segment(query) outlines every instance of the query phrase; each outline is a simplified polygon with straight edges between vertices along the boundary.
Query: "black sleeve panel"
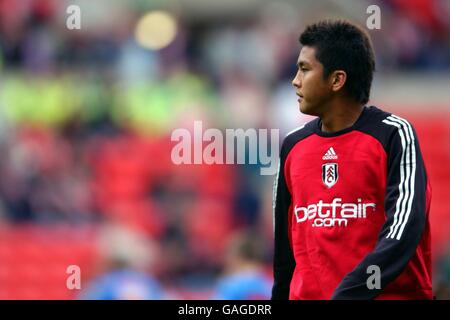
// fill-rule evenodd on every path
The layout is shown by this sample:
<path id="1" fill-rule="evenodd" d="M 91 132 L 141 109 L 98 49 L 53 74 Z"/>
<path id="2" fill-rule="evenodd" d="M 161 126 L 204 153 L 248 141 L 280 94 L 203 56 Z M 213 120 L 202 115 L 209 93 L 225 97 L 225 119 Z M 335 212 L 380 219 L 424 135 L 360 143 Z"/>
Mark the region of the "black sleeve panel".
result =
<path id="1" fill-rule="evenodd" d="M 274 261 L 273 265 L 274 279 L 274 284 L 272 290 L 272 300 L 287 300 L 289 297 L 290 284 L 295 267 L 295 262 L 290 243 L 288 225 L 289 209 L 292 199 L 286 183 L 285 174 L 285 165 L 286 159 L 290 151 L 295 145 L 299 141 L 312 134 L 309 129 L 311 122 L 304 127 L 287 136 L 283 142 L 280 154 L 278 173 L 274 182 L 273 199 L 274 238 Z"/>
<path id="2" fill-rule="evenodd" d="M 386 220 L 378 236 L 378 240 L 374 250 L 367 255 L 352 271 L 345 276 L 334 292 L 332 299 L 372 299 L 379 295 L 385 287 L 399 276 L 413 256 L 421 239 L 426 222 L 426 194 L 427 178 L 421 153 L 415 130 L 407 121 L 393 115 L 387 115 L 378 127 L 377 137 L 384 146 L 388 156 L 387 183 L 385 198 L 385 204 Z M 368 279 L 372 276 L 371 265 L 380 269 L 380 288 L 375 288 L 368 285 Z"/>

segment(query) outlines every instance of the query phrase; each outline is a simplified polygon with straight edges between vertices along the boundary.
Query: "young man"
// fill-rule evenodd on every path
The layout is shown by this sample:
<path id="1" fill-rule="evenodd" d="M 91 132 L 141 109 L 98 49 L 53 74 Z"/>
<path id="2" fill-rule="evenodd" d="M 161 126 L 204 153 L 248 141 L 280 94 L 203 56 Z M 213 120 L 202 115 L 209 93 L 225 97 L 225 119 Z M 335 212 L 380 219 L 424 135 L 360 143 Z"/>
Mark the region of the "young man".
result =
<path id="1" fill-rule="evenodd" d="M 344 21 L 326 21 L 308 26 L 299 39 L 302 46 L 298 61 L 298 71 L 293 81 L 298 96 L 301 112 L 319 117 L 286 136 L 282 146 L 279 171 L 274 187 L 275 246 L 273 299 L 432 299 L 431 256 L 429 214 L 431 191 L 415 130 L 408 121 L 372 106 L 367 107 L 375 65 L 373 50 L 368 35 L 356 26 Z"/>

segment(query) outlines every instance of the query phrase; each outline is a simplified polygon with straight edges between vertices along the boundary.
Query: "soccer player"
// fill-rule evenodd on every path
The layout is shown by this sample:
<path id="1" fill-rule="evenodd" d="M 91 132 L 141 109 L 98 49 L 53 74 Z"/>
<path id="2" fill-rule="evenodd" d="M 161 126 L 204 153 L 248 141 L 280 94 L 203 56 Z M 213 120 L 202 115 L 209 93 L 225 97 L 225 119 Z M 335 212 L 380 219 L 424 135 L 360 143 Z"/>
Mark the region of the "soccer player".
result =
<path id="1" fill-rule="evenodd" d="M 429 214 L 431 191 L 415 130 L 407 120 L 372 106 L 367 106 L 375 66 L 373 49 L 368 35 L 361 29 L 347 21 L 325 21 L 308 26 L 299 39 L 302 46 L 297 63 L 298 71 L 292 83 L 298 95 L 300 112 L 318 117 L 287 136 L 281 148 L 279 173 L 274 185 L 274 204 L 275 238 L 273 299 L 432 299 L 431 256 Z"/>

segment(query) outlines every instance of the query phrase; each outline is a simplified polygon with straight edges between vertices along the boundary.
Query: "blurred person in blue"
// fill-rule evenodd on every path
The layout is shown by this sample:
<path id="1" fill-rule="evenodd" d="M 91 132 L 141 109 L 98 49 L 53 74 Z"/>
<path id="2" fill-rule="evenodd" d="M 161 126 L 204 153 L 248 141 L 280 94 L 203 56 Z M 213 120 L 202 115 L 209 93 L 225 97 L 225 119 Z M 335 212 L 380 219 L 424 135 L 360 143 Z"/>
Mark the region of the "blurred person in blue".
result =
<path id="1" fill-rule="evenodd" d="M 82 289 L 81 294 L 78 298 L 84 300 L 159 300 L 168 298 L 165 291 L 158 281 L 151 274 L 148 270 L 151 269 L 152 263 L 155 253 L 156 247 L 144 237 L 132 229 L 128 229 L 120 225 L 111 225 L 102 230 L 99 243 L 101 255 L 103 255 L 106 266 L 105 272 L 90 282 L 86 289 Z"/>
<path id="2" fill-rule="evenodd" d="M 219 279 L 213 295 L 213 299 L 220 300 L 263 300 L 270 299 L 272 283 L 265 269 L 264 260 L 265 262 L 266 245 L 262 238 L 258 236 L 254 231 L 238 233 L 231 237 L 226 256 L 225 269 L 223 274 Z"/>

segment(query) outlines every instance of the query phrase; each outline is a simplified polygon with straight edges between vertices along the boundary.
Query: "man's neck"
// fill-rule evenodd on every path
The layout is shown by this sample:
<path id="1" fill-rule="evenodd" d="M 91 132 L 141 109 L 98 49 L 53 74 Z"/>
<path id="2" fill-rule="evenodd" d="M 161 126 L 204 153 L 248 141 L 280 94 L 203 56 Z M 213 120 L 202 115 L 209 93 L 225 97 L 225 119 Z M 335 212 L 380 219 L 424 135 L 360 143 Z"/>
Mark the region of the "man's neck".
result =
<path id="1" fill-rule="evenodd" d="M 345 105 L 341 104 L 329 109 L 330 111 L 320 117 L 322 122 L 321 129 L 324 132 L 336 132 L 353 126 L 358 119 L 362 112 L 365 106 L 359 104 L 351 103 Z"/>

